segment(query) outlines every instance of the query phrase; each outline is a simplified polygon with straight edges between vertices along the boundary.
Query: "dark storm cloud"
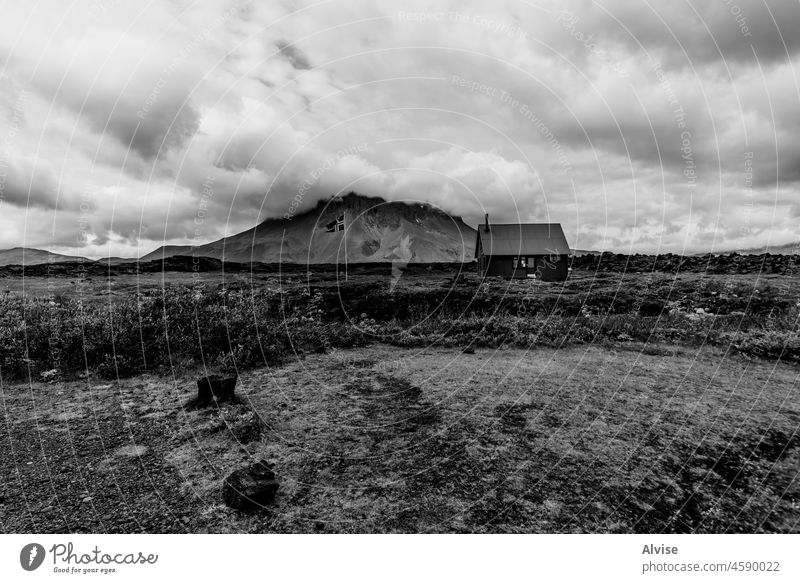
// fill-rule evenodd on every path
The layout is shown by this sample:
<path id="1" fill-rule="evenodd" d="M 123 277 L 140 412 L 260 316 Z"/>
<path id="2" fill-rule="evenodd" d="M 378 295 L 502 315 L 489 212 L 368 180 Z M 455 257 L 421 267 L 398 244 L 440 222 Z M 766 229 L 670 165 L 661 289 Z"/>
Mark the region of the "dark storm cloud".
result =
<path id="1" fill-rule="evenodd" d="M 127 89 L 116 95 L 98 92 L 83 96 L 79 92 L 59 95 L 60 102 L 77 112 L 93 131 L 113 137 L 123 146 L 137 153 L 146 160 L 152 160 L 161 152 L 174 148 L 181 148 L 199 127 L 200 115 L 186 99 L 184 91 L 177 88 L 159 90 L 157 83 L 148 90 L 147 86 Z"/>
<path id="2" fill-rule="evenodd" d="M 132 130 L 127 116 L 120 116 L 120 120 L 115 120 L 109 123 L 109 127 L 113 134 L 124 144 L 130 143 L 132 149 L 136 151 L 146 159 L 151 159 L 157 156 L 160 150 L 168 150 L 174 148 L 181 148 L 194 134 L 198 130 L 200 123 L 200 115 L 191 105 L 185 104 L 176 109 L 169 107 L 157 107 L 149 112 L 137 113 L 137 125 Z"/>
<path id="3" fill-rule="evenodd" d="M 756 187 L 769 188 L 779 184 L 786 185 L 800 183 L 800 147 L 795 140 L 788 136 L 782 143 L 778 154 L 769 151 L 759 152 L 758 156 L 754 162 L 753 183 Z"/>
<path id="4" fill-rule="evenodd" d="M 295 69 L 304 70 L 311 69 L 311 63 L 303 52 L 294 45 L 283 40 L 276 42 L 277 47 L 281 53 L 292 65 Z"/>
<path id="5" fill-rule="evenodd" d="M 64 198 L 59 202 L 58 197 L 59 193 L 58 180 L 50 167 L 43 163 L 38 165 L 28 159 L 16 160 L 0 159 L 0 199 L 12 205 L 23 208 L 35 207 L 45 209 L 68 208 L 72 206 L 70 198 Z"/>
<path id="6" fill-rule="evenodd" d="M 758 0 L 719 0 L 711 2 L 703 0 L 664 2 L 634 2 L 619 0 L 582 4 L 580 10 L 572 8 L 586 30 L 604 38 L 612 38 L 627 45 L 629 49 L 662 52 L 663 64 L 671 66 L 697 66 L 714 61 L 754 61 L 754 52 L 762 63 L 788 60 L 800 50 L 800 37 L 795 33 L 800 27 L 800 11 L 795 3 L 788 2 L 768 3 Z"/>
<path id="7" fill-rule="evenodd" d="M 152 160 L 158 152 L 181 147 L 198 130 L 201 116 L 193 104 L 191 92 L 203 73 L 192 58 L 201 42 L 194 39 L 175 46 L 161 47 L 138 35 L 118 37 L 103 28 L 89 28 L 78 44 L 70 38 L 73 52 L 51 49 L 46 58 L 39 63 L 32 56 L 20 51 L 7 53 L 11 68 L 42 101 L 49 105 L 49 116 L 63 109 L 74 113 L 85 126 L 85 133 L 109 136 L 146 160 Z"/>

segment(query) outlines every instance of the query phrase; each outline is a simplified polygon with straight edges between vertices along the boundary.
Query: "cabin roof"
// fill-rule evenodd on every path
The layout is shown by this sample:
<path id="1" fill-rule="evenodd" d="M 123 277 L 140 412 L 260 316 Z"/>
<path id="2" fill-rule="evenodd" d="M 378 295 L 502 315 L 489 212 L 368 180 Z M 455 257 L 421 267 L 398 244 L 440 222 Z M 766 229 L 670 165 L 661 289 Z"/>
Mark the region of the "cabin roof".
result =
<path id="1" fill-rule="evenodd" d="M 478 254 L 478 249 L 482 247 L 484 255 L 492 256 L 561 255 L 570 255 L 570 249 L 560 223 L 536 223 L 534 224 L 490 224 L 488 233 L 483 224 L 478 227 L 478 244 L 476 244 L 476 258 Z"/>

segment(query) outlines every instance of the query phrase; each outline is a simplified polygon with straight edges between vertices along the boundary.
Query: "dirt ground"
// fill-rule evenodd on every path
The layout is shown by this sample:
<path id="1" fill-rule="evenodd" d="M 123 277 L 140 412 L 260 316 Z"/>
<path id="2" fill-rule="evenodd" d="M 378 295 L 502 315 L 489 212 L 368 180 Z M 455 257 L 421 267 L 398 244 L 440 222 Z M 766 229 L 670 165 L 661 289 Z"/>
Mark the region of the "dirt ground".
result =
<path id="1" fill-rule="evenodd" d="M 279 367 L 242 372 L 238 388 L 240 403 L 205 409 L 187 406 L 197 391 L 193 380 L 203 371 L 186 371 L 160 377 L 147 375 L 115 382 L 92 379 L 64 383 L 2 384 L 3 425 L 0 431 L 0 530 L 6 532 L 798 532 L 800 528 L 800 398 L 797 366 L 728 355 L 715 348 L 690 349 L 631 343 L 621 345 L 519 350 L 401 349 L 382 345 L 309 355 Z M 275 503 L 259 512 L 244 513 L 227 508 L 220 497 L 222 479 L 232 470 L 261 457 L 272 461 L 281 484 Z"/>

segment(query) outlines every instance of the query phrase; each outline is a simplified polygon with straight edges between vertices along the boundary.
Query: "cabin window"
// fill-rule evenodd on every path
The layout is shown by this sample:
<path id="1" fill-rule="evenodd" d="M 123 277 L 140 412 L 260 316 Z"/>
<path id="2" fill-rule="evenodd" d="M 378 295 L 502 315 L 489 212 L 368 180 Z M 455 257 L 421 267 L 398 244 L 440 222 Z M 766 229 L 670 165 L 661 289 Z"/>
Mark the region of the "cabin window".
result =
<path id="1" fill-rule="evenodd" d="M 514 269 L 521 268 L 527 268 L 528 263 L 527 261 L 527 257 L 521 256 L 517 257 L 513 257 L 513 265 Z"/>

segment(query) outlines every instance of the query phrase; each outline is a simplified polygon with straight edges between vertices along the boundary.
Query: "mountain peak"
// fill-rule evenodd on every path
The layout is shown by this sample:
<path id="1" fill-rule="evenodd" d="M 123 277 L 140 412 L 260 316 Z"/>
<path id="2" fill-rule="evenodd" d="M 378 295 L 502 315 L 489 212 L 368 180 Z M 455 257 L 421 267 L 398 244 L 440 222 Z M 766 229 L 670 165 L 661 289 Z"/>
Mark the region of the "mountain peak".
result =
<path id="1" fill-rule="evenodd" d="M 437 207 L 422 201 L 388 201 L 381 197 L 369 197 L 352 191 L 345 195 L 336 196 L 318 202 L 315 208 L 306 212 L 316 213 L 321 216 L 341 215 L 343 211 L 353 213 L 363 214 L 370 213 L 398 213 L 410 220 L 424 219 L 433 215 L 440 217 L 446 217 L 456 221 L 463 222 L 459 216 L 452 216 Z"/>
<path id="2" fill-rule="evenodd" d="M 327 263 L 347 262 L 461 262 L 470 260 L 474 252 L 475 231 L 464 223 L 460 217 L 453 217 L 428 203 L 391 201 L 378 197 L 370 197 L 351 192 L 345 195 L 318 202 L 312 209 L 292 216 L 266 220 L 250 230 L 201 246 L 171 246 L 163 247 L 143 257 L 143 261 L 178 255 L 196 255 L 237 262 L 259 262 Z M 345 215 L 345 230 L 328 232 L 325 226 L 342 215 Z"/>

